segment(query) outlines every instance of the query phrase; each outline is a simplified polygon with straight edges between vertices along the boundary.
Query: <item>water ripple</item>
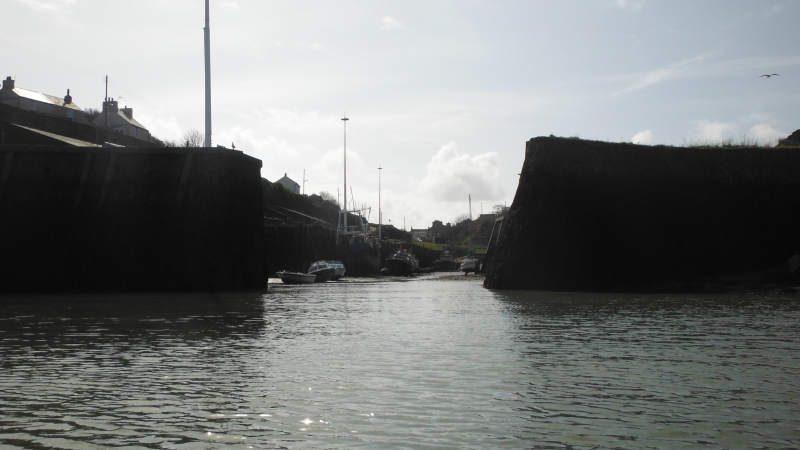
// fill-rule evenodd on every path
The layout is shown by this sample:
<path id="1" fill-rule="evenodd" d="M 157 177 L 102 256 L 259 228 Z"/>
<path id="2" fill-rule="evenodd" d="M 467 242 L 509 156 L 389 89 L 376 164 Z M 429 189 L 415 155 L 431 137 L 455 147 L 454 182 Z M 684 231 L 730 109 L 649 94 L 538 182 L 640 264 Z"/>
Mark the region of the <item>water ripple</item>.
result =
<path id="1" fill-rule="evenodd" d="M 533 292 L 493 292 L 482 288 L 478 277 L 423 276 L 408 282 L 358 282 L 303 286 L 272 284 L 267 294 L 99 296 L 28 298 L 2 298 L 0 310 L 0 448 L 36 448 L 90 449 L 116 447 L 164 449 L 287 448 L 693 448 L 790 448 L 800 446 L 800 308 L 795 298 L 744 296 L 651 296 Z"/>

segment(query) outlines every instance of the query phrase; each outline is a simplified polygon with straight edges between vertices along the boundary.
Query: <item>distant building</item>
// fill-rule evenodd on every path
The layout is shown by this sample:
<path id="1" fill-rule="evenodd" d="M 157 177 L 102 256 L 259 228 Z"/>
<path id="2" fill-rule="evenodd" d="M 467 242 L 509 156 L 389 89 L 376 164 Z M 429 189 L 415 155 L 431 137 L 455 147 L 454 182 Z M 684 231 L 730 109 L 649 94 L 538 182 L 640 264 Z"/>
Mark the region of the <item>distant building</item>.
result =
<path id="1" fill-rule="evenodd" d="M 288 177 L 285 172 L 284 177 L 276 181 L 290 191 L 297 194 L 301 193 L 300 189 L 300 185 L 296 182 Z"/>
<path id="2" fill-rule="evenodd" d="M 451 239 L 452 235 L 452 227 L 450 223 L 447 223 L 445 226 L 440 220 L 435 220 L 432 224 L 432 226 L 428 229 L 428 233 L 432 242 L 437 243 L 443 243 L 447 242 Z"/>
<path id="3" fill-rule="evenodd" d="M 411 231 L 412 237 L 415 241 L 420 241 L 429 242 L 429 229 L 413 229 L 412 227 Z"/>
<path id="4" fill-rule="evenodd" d="M 15 81 L 9 75 L 3 82 L 0 91 L 0 103 L 6 104 L 12 106 L 28 111 L 55 116 L 61 117 L 80 122 L 84 122 L 84 112 L 74 103 L 68 89 L 66 95 L 62 98 L 21 88 L 15 87 Z"/>
<path id="5" fill-rule="evenodd" d="M 109 99 L 103 102 L 103 111 L 92 121 L 95 125 L 102 128 L 106 128 L 106 116 L 108 119 L 108 129 L 134 138 L 146 141 L 150 141 L 150 132 L 133 117 L 133 109 L 127 107 L 120 109 L 116 100 Z"/>

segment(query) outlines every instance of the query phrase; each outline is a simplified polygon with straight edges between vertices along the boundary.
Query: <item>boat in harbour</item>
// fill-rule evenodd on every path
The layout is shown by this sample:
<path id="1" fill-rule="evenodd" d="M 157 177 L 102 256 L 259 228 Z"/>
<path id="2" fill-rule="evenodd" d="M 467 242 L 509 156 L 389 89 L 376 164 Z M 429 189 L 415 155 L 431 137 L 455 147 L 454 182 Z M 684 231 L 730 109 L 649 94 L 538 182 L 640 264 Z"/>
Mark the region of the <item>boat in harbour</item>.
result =
<path id="1" fill-rule="evenodd" d="M 325 261 L 334 269 L 334 275 L 329 279 L 332 281 L 336 281 L 344 277 L 346 271 L 346 267 L 344 265 L 341 261 L 333 261 L 329 260 Z"/>
<path id="2" fill-rule="evenodd" d="M 344 201 L 341 206 L 337 228 L 336 245 L 337 255 L 352 276 L 375 276 L 381 271 L 380 247 L 381 243 L 378 238 L 370 235 L 368 219 L 363 216 L 366 208 L 349 210 L 351 205 L 356 205 L 355 201 L 348 203 L 347 174 L 346 159 L 347 155 L 346 140 L 346 125 L 349 119 L 345 116 L 342 120 L 344 124 Z"/>
<path id="3" fill-rule="evenodd" d="M 411 276 L 414 272 L 419 272 L 419 263 L 415 256 L 412 253 L 405 251 L 401 248 L 385 260 L 386 268 L 387 272 L 391 275 Z"/>
<path id="4" fill-rule="evenodd" d="M 474 272 L 476 275 L 480 270 L 480 264 L 479 260 L 472 255 L 472 250 L 462 260 L 459 267 L 459 270 L 463 271 L 466 275 L 470 272 Z M 469 202 L 469 234 L 470 245 L 472 245 L 472 218 L 471 199 L 471 195 L 468 196 Z"/>
<path id="5" fill-rule="evenodd" d="M 459 269 L 467 275 L 469 272 L 473 272 L 477 274 L 480 269 L 480 263 L 478 259 L 469 255 L 464 257 L 460 265 Z"/>
<path id="6" fill-rule="evenodd" d="M 371 235 L 367 220 L 360 211 L 341 211 L 340 216 L 340 221 L 337 231 L 337 256 L 352 276 L 375 276 L 379 273 L 381 264 L 379 255 L 380 243 L 377 237 Z M 350 220 L 355 219 L 357 223 L 350 226 L 344 217 L 350 213 Z"/>
<path id="7" fill-rule="evenodd" d="M 288 284 L 311 284 L 315 282 L 317 276 L 313 274 L 307 273 L 294 272 L 286 271 L 280 271 L 276 273 L 281 279 L 283 283 Z"/>
<path id="8" fill-rule="evenodd" d="M 434 271 L 453 271 L 459 268 L 460 266 L 453 255 L 451 255 L 449 251 L 445 250 L 441 256 L 433 262 L 433 266 L 432 267 Z"/>
<path id="9" fill-rule="evenodd" d="M 321 260 L 312 263 L 309 268 L 308 273 L 316 276 L 315 282 L 320 283 L 325 282 L 333 278 L 336 274 L 336 269 L 330 265 L 327 261 Z"/>

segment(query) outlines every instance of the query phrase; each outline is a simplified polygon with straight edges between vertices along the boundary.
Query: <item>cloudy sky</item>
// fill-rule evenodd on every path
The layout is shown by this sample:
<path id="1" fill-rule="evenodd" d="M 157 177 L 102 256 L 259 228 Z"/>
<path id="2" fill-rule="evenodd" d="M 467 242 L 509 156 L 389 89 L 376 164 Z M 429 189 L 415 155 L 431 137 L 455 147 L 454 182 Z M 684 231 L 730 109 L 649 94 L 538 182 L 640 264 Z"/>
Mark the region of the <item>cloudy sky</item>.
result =
<path id="1" fill-rule="evenodd" d="M 800 2 L 792 0 L 593 0 L 589 1 L 483 0 L 211 0 L 213 142 L 236 148 L 263 161 L 262 175 L 273 182 L 285 174 L 302 185 L 305 170 L 305 193 L 343 192 L 343 114 L 347 114 L 347 182 L 357 206 L 371 206 L 370 221 L 377 222 L 379 167 L 384 224 L 425 228 L 436 218 L 448 222 L 468 211 L 471 194 L 473 215 L 513 200 L 528 138 L 550 134 L 602 140 L 677 145 L 747 139 L 771 143 L 800 127 Z M 204 130 L 203 0 L 4 0 L 0 16 L 0 77 L 12 76 L 20 87 L 62 97 L 69 88 L 76 104 L 84 108 L 101 108 L 107 74 L 110 96 L 133 108 L 135 117 L 161 140 L 178 140 L 188 129 Z"/>

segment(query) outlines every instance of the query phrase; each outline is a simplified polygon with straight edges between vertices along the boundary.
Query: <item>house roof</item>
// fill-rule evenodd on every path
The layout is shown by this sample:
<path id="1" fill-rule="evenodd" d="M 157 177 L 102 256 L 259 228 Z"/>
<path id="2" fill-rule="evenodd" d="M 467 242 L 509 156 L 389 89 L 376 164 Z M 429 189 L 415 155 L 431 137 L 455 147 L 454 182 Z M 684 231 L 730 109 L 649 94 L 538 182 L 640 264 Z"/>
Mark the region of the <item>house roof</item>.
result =
<path id="1" fill-rule="evenodd" d="M 132 125 L 143 129 L 147 129 L 135 119 L 131 117 L 129 117 L 124 113 L 123 108 L 120 108 L 118 112 L 119 115 L 126 121 Z"/>
<path id="2" fill-rule="evenodd" d="M 109 115 L 109 122 L 112 128 L 115 126 L 121 126 L 118 121 L 115 123 L 117 117 L 130 125 L 146 130 L 148 129 L 142 125 L 135 119 L 127 116 L 124 112 L 124 108 L 119 108 L 116 113 L 110 112 Z M 105 125 L 105 114 L 102 112 L 94 119 L 93 123 L 97 125 Z M 112 117 L 116 117 L 113 120 Z"/>
<path id="3" fill-rule="evenodd" d="M 82 110 L 74 103 L 64 104 L 64 99 L 57 97 L 21 88 L 15 87 L 12 91 L 20 97 L 45 103 L 53 104 L 55 105 L 77 110 Z"/>
<path id="4" fill-rule="evenodd" d="M 77 139 L 71 138 L 53 133 L 37 129 L 16 124 L 9 123 L 9 125 L 27 130 L 31 132 L 35 133 L 54 139 L 58 140 L 72 146 L 83 147 L 102 147 L 99 145 Z"/>
<path id="5" fill-rule="evenodd" d="M 276 182 L 281 182 L 286 181 L 290 182 L 299 187 L 300 186 L 298 183 L 291 179 L 285 174 L 284 177 L 283 177 Z"/>

